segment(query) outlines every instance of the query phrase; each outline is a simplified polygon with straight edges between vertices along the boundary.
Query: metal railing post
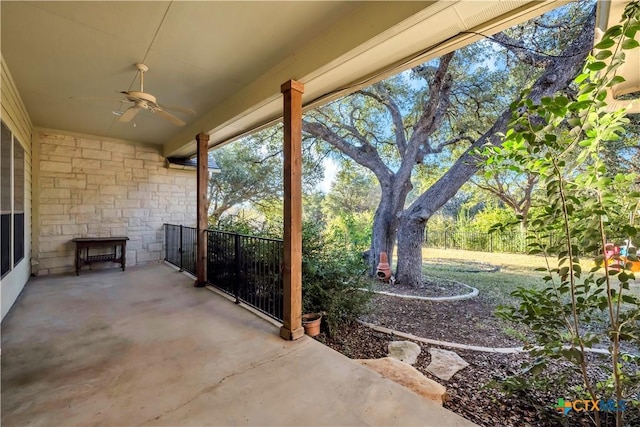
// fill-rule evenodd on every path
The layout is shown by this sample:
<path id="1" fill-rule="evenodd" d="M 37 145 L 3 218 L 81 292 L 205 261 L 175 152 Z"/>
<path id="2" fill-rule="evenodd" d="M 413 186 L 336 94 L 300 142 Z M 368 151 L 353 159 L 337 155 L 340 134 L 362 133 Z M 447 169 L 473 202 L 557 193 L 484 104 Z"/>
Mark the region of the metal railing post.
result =
<path id="1" fill-rule="evenodd" d="M 180 272 L 184 271 L 183 270 L 183 225 L 180 225 L 179 238 L 180 240 L 179 245 L 180 263 Z"/>
<path id="2" fill-rule="evenodd" d="M 236 232 L 234 235 L 234 240 L 235 252 L 234 256 L 235 260 L 235 288 L 236 304 L 240 303 L 239 293 L 240 293 L 241 269 L 241 263 L 240 256 L 241 258 L 240 245 L 240 235 Z"/>

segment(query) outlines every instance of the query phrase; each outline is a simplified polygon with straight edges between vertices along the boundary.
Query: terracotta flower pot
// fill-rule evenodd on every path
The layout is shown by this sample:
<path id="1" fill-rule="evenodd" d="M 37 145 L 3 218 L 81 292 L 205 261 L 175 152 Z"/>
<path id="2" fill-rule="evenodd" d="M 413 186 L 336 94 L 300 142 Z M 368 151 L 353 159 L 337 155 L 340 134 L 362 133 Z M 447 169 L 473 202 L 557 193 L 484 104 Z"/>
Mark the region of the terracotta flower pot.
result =
<path id="1" fill-rule="evenodd" d="M 311 313 L 307 314 L 302 314 L 302 324 L 304 328 L 306 334 L 312 337 L 317 336 L 320 332 L 320 328 L 322 317 L 322 313 Z"/>

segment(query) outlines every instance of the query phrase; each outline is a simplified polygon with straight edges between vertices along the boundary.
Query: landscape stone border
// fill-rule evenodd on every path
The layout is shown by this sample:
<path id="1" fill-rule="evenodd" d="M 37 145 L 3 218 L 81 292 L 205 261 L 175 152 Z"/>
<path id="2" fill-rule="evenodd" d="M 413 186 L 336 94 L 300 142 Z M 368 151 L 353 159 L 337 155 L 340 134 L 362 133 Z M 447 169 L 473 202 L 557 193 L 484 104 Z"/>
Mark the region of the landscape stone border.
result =
<path id="1" fill-rule="evenodd" d="M 455 301 L 469 299 L 475 297 L 479 294 L 479 290 L 476 288 L 466 284 L 459 282 L 449 280 L 449 281 L 468 288 L 471 289 L 471 292 L 461 295 L 450 296 L 442 297 L 431 297 L 412 295 L 395 293 L 383 291 L 379 291 L 363 288 L 359 288 L 360 290 L 382 295 L 395 297 L 413 300 L 434 301 Z"/>

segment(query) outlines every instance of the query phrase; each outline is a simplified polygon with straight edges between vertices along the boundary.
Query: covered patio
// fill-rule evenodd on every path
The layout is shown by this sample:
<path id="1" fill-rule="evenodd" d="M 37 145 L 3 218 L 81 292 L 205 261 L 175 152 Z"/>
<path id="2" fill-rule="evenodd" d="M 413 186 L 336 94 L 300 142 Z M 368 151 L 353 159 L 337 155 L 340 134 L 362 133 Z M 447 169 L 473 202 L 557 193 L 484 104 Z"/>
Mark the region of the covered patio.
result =
<path id="1" fill-rule="evenodd" d="M 2 425 L 373 425 L 412 425 L 457 426 L 474 425 L 455 414 L 431 403 L 308 337 L 292 342 L 278 338 L 278 327 L 217 294 L 194 288 L 191 278 L 169 266 L 163 264 L 131 268 L 124 272 L 117 270 L 84 273 L 78 277 L 67 275 L 33 279 L 2 325 Z"/>

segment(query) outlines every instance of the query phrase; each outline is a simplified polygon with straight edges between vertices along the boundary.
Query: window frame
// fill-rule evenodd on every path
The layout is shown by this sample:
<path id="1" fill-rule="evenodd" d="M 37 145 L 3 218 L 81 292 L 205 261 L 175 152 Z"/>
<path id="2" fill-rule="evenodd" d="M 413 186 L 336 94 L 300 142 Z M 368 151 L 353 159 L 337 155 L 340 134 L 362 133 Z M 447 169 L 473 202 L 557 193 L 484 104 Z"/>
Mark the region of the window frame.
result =
<path id="1" fill-rule="evenodd" d="M 13 271 L 25 258 L 26 238 L 26 188 L 27 184 L 26 167 L 26 160 L 27 152 L 15 134 L 4 121 L 0 120 L 3 137 L 3 147 L 8 147 L 8 153 L 3 152 L 1 162 L 8 160 L 8 166 L 4 163 L 0 177 L 0 181 L 8 178 L 9 183 L 1 182 L 1 188 L 9 191 L 9 195 L 4 194 L 0 195 L 1 202 L 0 207 L 5 232 L 0 231 L 3 266 L 4 271 L 0 271 L 0 278 L 3 278 Z M 5 135 L 9 143 L 5 145 Z M 6 257 L 5 250 L 7 251 L 9 257 Z M 16 178 L 21 178 L 19 184 Z M 18 171 L 18 177 L 15 176 Z"/>

